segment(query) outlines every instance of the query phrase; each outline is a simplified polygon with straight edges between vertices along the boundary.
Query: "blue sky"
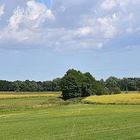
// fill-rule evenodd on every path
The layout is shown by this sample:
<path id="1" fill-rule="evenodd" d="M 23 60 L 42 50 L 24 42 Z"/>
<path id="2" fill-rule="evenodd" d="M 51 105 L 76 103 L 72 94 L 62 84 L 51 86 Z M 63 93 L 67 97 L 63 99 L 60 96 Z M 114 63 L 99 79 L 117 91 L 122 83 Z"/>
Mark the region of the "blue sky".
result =
<path id="1" fill-rule="evenodd" d="M 96 79 L 106 78 L 110 76 L 125 77 L 140 77 L 140 17 L 139 19 L 140 12 L 140 0 L 97 0 L 43 0 L 16 0 L 12 1 L 6 0 L 0 0 L 0 65 L 1 63 L 0 72 L 0 79 L 13 80 L 27 80 L 25 79 L 34 80 L 47 80 L 63 76 L 68 69 L 73 68 L 80 70 L 83 72 L 90 71 Z"/>

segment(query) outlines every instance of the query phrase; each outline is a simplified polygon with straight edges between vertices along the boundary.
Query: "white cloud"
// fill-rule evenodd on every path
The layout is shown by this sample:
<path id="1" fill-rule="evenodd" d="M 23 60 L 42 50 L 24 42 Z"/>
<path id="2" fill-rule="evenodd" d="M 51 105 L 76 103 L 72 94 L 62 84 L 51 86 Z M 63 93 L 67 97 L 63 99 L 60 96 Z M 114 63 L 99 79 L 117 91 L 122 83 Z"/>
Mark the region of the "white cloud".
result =
<path id="1" fill-rule="evenodd" d="M 55 19 L 55 18 L 51 10 L 47 10 L 46 13 L 46 17 L 50 19 Z"/>
<path id="2" fill-rule="evenodd" d="M 27 4 L 27 8 L 25 12 L 27 17 L 25 18 L 28 18 L 30 20 L 34 20 L 38 19 L 41 13 L 45 11 L 43 10 L 46 10 L 46 8 L 44 7 L 45 6 L 39 3 L 35 3 L 34 1 L 28 1 Z"/>
<path id="3" fill-rule="evenodd" d="M 4 13 L 5 6 L 3 5 L 1 6 L 0 7 L 0 18 Z"/>
<path id="4" fill-rule="evenodd" d="M 7 39 L 12 41 L 23 42 L 23 44 L 26 39 L 26 43 L 35 42 L 33 41 L 37 42 L 40 38 L 41 39 L 40 35 L 42 31 L 40 29 L 42 25 L 47 19 L 51 19 L 51 20 L 55 18 L 51 10 L 47 9 L 48 8 L 44 5 L 40 3 L 36 3 L 35 1 L 29 1 L 27 2 L 27 6 L 26 8 L 22 8 L 18 6 L 14 11 L 12 15 L 9 19 L 8 24 L 1 32 L 0 30 L 1 41 L 3 38 L 3 40 Z"/>
<path id="5" fill-rule="evenodd" d="M 116 19 L 116 18 L 113 14 L 112 18 L 108 17 L 98 18 L 98 22 L 100 25 L 99 30 L 100 28 L 101 33 L 105 35 L 103 36 L 106 38 L 113 38 L 117 33 L 117 28 L 113 25 Z"/>
<path id="6" fill-rule="evenodd" d="M 25 26 L 29 26 L 27 25 L 33 26 L 30 28 L 35 27 L 39 27 L 47 18 L 50 19 L 54 19 L 54 17 L 50 9 L 49 11 L 46 6 L 40 3 L 36 3 L 35 1 L 28 1 L 27 4 L 27 8 L 25 9 L 18 7 L 17 8 L 14 12 L 12 16 L 10 18 L 9 22 L 9 26 L 13 29 L 17 29 L 20 24 L 24 25 Z"/>
<path id="7" fill-rule="evenodd" d="M 87 26 L 83 27 L 82 27 L 77 30 L 79 31 L 76 31 L 76 34 L 79 36 L 86 36 L 92 33 L 93 31 L 93 29 L 91 27 Z"/>
<path id="8" fill-rule="evenodd" d="M 104 0 L 102 4 L 101 2 L 101 8 L 105 9 L 106 10 L 111 10 L 115 5 L 116 7 L 116 2 L 118 1 L 114 0 L 105 0 L 105 2 Z"/>
<path id="9" fill-rule="evenodd" d="M 101 4 L 101 8 L 105 9 L 106 10 L 111 10 L 115 7 L 119 6 L 122 10 L 126 10 L 125 9 L 130 2 L 130 0 L 103 0 L 103 2 Z"/>
<path id="10" fill-rule="evenodd" d="M 9 27 L 12 29 L 18 29 L 18 25 L 22 22 L 24 15 L 24 11 L 18 7 L 17 8 L 14 12 L 12 16 L 10 17 L 9 22 Z"/>

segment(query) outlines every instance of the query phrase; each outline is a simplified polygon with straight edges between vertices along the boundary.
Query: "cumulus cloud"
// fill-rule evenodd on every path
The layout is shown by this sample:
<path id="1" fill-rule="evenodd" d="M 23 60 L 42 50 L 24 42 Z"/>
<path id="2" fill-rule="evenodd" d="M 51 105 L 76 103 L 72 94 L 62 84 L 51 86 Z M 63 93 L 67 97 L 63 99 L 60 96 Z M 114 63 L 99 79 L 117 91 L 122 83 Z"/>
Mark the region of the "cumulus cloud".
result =
<path id="1" fill-rule="evenodd" d="M 46 9 L 48 8 L 44 5 L 40 3 L 36 3 L 35 1 L 28 1 L 27 4 L 27 8 L 25 9 L 18 7 L 16 9 L 11 17 L 10 16 L 9 22 L 9 26 L 14 29 L 17 29 L 20 24 L 22 24 L 22 26 L 27 26 L 31 25 L 32 27 L 30 28 L 35 27 L 39 27 L 47 18 L 52 19 L 54 19 L 54 17 L 51 11 L 52 10 Z"/>
<path id="2" fill-rule="evenodd" d="M 48 9 L 47 8 L 44 4 L 40 3 L 36 3 L 35 1 L 28 1 L 26 4 L 26 8 L 23 8 L 19 6 L 14 10 L 12 15 L 9 19 L 8 24 L 0 33 L 1 39 L 5 40 L 6 38 L 13 41 L 24 42 L 24 40 L 30 40 L 26 42 L 38 41 L 38 39 L 36 38 L 40 37 L 40 32 L 39 34 L 40 29 L 39 29 L 44 22 L 48 19 L 54 20 L 55 17 L 54 16 L 52 13 L 52 11 Z M 37 29 L 38 27 L 38 31 Z"/>

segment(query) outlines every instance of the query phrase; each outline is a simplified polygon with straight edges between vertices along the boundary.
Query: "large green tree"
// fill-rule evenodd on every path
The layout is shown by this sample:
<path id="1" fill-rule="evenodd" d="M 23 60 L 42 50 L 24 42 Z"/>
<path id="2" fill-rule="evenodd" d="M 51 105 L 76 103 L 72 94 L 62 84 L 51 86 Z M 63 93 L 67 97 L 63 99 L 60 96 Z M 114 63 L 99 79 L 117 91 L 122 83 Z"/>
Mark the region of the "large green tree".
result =
<path id="1" fill-rule="evenodd" d="M 62 95 L 64 99 L 67 99 L 76 97 L 80 97 L 82 96 L 81 91 L 81 85 L 82 87 L 81 82 L 82 75 L 81 72 L 77 71 L 72 69 L 73 70 L 68 70 L 64 77 L 62 79 L 61 83 Z"/>
<path id="2" fill-rule="evenodd" d="M 72 69 L 70 70 L 68 70 L 64 77 L 62 79 L 61 85 L 62 91 L 62 95 L 64 99 L 66 99 L 78 97 L 84 97 L 92 95 L 99 94 L 101 86 L 100 82 L 97 82 L 93 76 L 89 73 L 82 73 L 79 71 Z"/>

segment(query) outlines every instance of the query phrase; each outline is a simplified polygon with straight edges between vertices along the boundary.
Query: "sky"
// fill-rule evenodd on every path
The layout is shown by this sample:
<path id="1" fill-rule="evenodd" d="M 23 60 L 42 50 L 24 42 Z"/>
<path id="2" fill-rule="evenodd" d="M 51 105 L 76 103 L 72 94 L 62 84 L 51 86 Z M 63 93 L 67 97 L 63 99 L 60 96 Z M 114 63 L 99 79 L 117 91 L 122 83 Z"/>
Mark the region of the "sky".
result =
<path id="1" fill-rule="evenodd" d="M 96 79 L 107 78 L 110 76 L 115 76 L 119 78 L 128 77 L 140 77 L 140 17 L 139 19 L 140 11 L 140 0 L 66 0 L 0 0 L 0 79 L 7 80 L 35 80 L 39 81 L 51 80 L 57 77 L 62 77 L 68 69 L 74 68 L 83 72 L 90 72 Z"/>

